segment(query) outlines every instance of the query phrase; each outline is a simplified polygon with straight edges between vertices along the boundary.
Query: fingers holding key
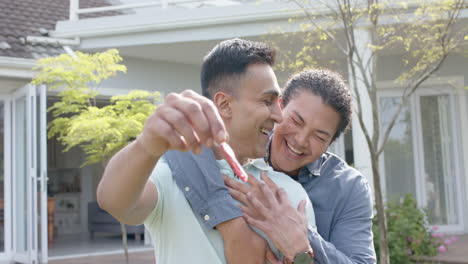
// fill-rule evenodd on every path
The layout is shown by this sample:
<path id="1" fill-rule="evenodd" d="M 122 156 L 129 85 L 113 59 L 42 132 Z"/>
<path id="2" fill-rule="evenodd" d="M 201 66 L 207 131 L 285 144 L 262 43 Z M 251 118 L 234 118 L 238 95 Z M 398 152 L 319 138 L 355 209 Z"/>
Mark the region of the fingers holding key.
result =
<path id="1" fill-rule="evenodd" d="M 156 110 L 148 119 L 139 140 L 147 152 L 154 155 L 161 155 L 166 151 L 170 149 L 174 149 L 186 151 L 190 150 L 198 154 L 201 152 L 202 143 L 212 148 L 214 142 L 227 141 L 227 133 L 223 122 L 215 106 L 209 99 L 197 94 L 192 91 L 188 90 L 178 94 L 172 93 L 167 96 L 165 102 L 156 109 Z"/>
<path id="2" fill-rule="evenodd" d="M 186 150 L 191 150 L 197 152 L 200 147 L 200 141 L 196 132 L 191 126 L 187 125 L 189 122 L 186 115 L 182 112 L 176 108 L 168 107 L 163 107 L 159 112 L 161 118 L 174 129 L 165 134 L 166 138 L 170 137 L 172 133 L 181 136 L 186 146 Z M 176 146 L 171 145 L 172 148 Z"/>
<path id="3" fill-rule="evenodd" d="M 164 113 L 166 106 L 162 106 L 147 119 L 142 132 L 137 139 L 136 142 L 144 151 L 150 155 L 155 156 L 159 156 L 169 149 L 175 149 L 185 151 L 187 151 L 187 147 L 184 139 L 178 133 L 174 133 L 174 129 L 173 125 L 169 123 L 166 119 L 162 118 L 161 113 Z"/>
<path id="4" fill-rule="evenodd" d="M 181 94 L 169 94 L 166 99 L 167 104 L 172 108 L 178 110 L 182 114 L 184 118 L 173 121 L 191 130 L 192 132 L 180 134 L 185 138 L 187 135 L 186 141 L 194 150 L 194 147 L 200 147 L 201 144 L 206 144 L 212 142 L 208 139 L 214 139 L 210 129 L 210 120 L 205 114 L 202 104 L 203 101 L 210 101 L 206 98 L 199 99 L 201 98 L 194 99 L 191 91 L 186 91 Z M 192 137 L 194 133 L 196 140 L 194 141 Z M 212 104 L 213 111 L 217 111 Z M 223 122 L 220 119 L 215 121 Z"/>
<path id="5" fill-rule="evenodd" d="M 202 142 L 206 143 L 204 140 L 210 138 L 218 143 L 224 142 L 228 140 L 228 135 L 222 119 L 216 107 L 213 102 L 205 97 L 194 92 L 190 90 L 187 90 L 182 93 L 182 95 L 195 101 L 200 108 L 203 116 L 206 120 L 207 127 L 200 127 L 200 132 L 204 135 L 200 135 Z M 197 120 L 197 125 L 203 125 L 201 120 Z M 197 111 L 200 109 L 196 109 Z"/>

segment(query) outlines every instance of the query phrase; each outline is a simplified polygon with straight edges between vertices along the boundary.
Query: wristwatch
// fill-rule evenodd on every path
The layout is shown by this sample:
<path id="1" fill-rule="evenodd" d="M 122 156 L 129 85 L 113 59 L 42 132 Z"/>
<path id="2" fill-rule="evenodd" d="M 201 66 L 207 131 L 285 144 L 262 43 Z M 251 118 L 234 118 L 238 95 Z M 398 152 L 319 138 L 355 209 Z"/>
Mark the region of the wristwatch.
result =
<path id="1" fill-rule="evenodd" d="M 283 258 L 283 264 L 313 264 L 314 253 L 313 252 L 311 248 L 310 250 L 303 252 L 301 252 L 295 255 L 293 260 L 290 259 L 286 257 Z"/>

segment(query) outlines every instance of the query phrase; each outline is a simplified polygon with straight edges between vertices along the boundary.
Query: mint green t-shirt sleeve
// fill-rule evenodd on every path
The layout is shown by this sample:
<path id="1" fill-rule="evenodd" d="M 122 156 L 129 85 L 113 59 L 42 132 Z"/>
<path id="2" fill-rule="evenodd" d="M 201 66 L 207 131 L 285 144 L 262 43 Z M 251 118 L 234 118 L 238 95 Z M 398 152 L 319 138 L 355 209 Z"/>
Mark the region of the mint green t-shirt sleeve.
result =
<path id="1" fill-rule="evenodd" d="M 149 179 L 150 182 L 155 185 L 156 189 L 158 193 L 158 199 L 157 203 L 155 207 L 147 218 L 144 222 L 145 225 L 149 226 L 153 225 L 156 221 L 161 220 L 163 209 L 164 211 L 165 204 L 167 204 L 167 200 L 166 193 L 170 190 L 167 190 L 173 186 L 172 182 L 171 173 L 170 169 L 165 160 L 161 159 L 157 164 L 152 173 Z"/>

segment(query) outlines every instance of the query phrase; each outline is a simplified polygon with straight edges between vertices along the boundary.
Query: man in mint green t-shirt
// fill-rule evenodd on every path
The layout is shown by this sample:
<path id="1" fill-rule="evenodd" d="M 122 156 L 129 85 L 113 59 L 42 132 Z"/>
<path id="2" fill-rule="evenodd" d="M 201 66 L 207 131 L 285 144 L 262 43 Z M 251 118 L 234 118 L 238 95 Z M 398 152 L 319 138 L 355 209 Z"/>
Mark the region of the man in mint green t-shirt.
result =
<path id="1" fill-rule="evenodd" d="M 208 229 L 203 224 L 204 219 L 195 214 L 182 193 L 187 190 L 180 189 L 173 179 L 171 171 L 166 162 L 162 159 L 158 163 L 150 178 L 155 185 L 158 193 L 158 202 L 155 208 L 145 221 L 145 225 L 152 237 L 155 249 L 156 259 L 161 263 L 227 263 L 224 254 L 223 240 L 219 232 L 215 229 Z M 266 171 L 269 178 L 276 184 L 287 190 L 290 202 L 296 209 L 302 200 L 307 199 L 307 194 L 301 185 L 283 173 L 273 171 L 261 158 L 243 164 L 244 169 L 259 180 L 261 171 Z M 218 160 L 217 164 L 223 174 L 233 178 L 234 173 L 225 160 Z M 315 220 L 311 203 L 307 202 L 306 207 L 307 221 L 311 228 L 315 228 Z M 281 259 L 281 253 L 270 243 L 272 251 Z M 259 233 L 268 241 L 261 231 L 255 230 Z M 209 148 L 203 151 L 211 151 Z"/>
<path id="2" fill-rule="evenodd" d="M 201 144 L 214 148 L 202 151 L 214 151 L 215 157 L 219 160 L 217 166 L 227 175 L 233 176 L 232 171 L 222 159 L 221 151 L 212 145 L 215 143 L 228 142 L 234 150 L 236 157 L 246 170 L 256 177 L 264 170 L 268 172 L 268 176 L 286 191 L 292 205 L 296 209 L 300 202 L 306 212 L 307 218 L 301 228 L 292 230 L 283 236 L 285 240 L 290 240 L 289 247 L 277 249 L 271 244 L 273 252 L 291 255 L 301 252 L 312 252 L 307 235 L 307 228 L 315 228 L 312 206 L 304 189 L 286 175 L 272 171 L 261 158 L 265 156 L 268 139 L 274 124 L 282 121 L 279 99 L 280 91 L 272 66 L 274 61 L 274 51 L 264 43 L 235 39 L 221 42 L 204 58 L 201 74 L 203 98 L 191 91 L 168 95 L 164 104 L 158 107 L 154 114 L 148 119 L 141 135 L 133 142 L 116 154 L 108 164 L 98 188 L 98 203 L 106 210 L 123 223 L 130 224 L 140 224 L 144 222 L 149 230 L 155 245 L 155 252 L 158 263 L 223 263 L 230 262 L 229 252 L 223 252 L 223 243 L 237 247 L 234 241 L 223 241 L 223 235 L 226 231 L 221 225 L 215 230 L 204 229 L 200 222 L 206 220 L 207 215 L 202 219 L 194 214 L 183 193 L 191 190 L 177 187 L 167 163 L 159 158 L 168 150 L 190 150 L 198 154 L 202 152 Z M 244 251 L 249 256 L 258 256 L 256 263 L 265 262 L 266 256 L 271 262 L 275 259 L 265 241 L 259 237 L 258 246 Z M 243 233 L 254 232 L 248 226 L 240 225 L 238 232 Z"/>

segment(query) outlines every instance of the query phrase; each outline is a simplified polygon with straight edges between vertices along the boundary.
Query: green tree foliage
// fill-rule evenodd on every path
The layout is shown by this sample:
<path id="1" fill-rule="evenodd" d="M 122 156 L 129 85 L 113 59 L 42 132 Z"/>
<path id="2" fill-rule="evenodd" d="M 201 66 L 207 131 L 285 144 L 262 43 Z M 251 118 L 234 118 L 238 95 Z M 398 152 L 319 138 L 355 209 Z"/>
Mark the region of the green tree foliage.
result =
<path id="1" fill-rule="evenodd" d="M 84 107 L 72 104 L 69 105 L 62 103 L 70 98 L 62 97 L 63 101 L 55 103 L 50 109 L 55 119 L 50 123 L 49 132 L 49 138 L 57 136 L 59 141 L 66 146 L 65 151 L 77 146 L 81 147 L 87 155 L 86 162 L 84 165 L 106 161 L 114 154 L 132 140 L 140 133 L 147 118 L 156 108 L 155 103 L 159 100 L 159 96 L 158 92 L 153 93 L 146 91 L 137 91 L 132 91 L 127 95 L 113 96 L 111 99 L 111 104 L 100 108 L 96 106 L 88 106 Z M 70 116 L 62 112 L 75 111 L 76 108 L 83 108 L 80 112 Z"/>
<path id="2" fill-rule="evenodd" d="M 33 81 L 36 85 L 45 84 L 52 90 L 57 90 L 60 100 L 48 109 L 52 114 L 54 119 L 49 124 L 48 138 L 56 137 L 65 147 L 65 152 L 78 145 L 86 154 L 86 161 L 83 165 L 109 161 L 110 157 L 132 140 L 140 133 L 147 118 L 156 108 L 156 104 L 160 98 L 159 92 L 137 91 L 132 91 L 126 95 L 112 96 L 109 104 L 99 108 L 96 98 L 100 95 L 96 87 L 104 80 L 121 72 L 126 72 L 126 67 L 119 63 L 123 60 L 119 55 L 117 50 L 113 49 L 102 53 L 90 54 L 76 52 L 76 59 L 66 54 L 54 57 L 45 58 L 38 61 L 37 69 L 39 73 Z"/>
<path id="3" fill-rule="evenodd" d="M 467 27 L 459 19 L 460 11 L 466 8 L 464 0 L 443 0 L 435 1 L 423 0 L 409 1 L 353 0 L 292 0 L 301 11 L 289 20 L 288 29 L 278 28 L 268 38 L 278 47 L 291 47 L 287 50 L 281 49 L 276 68 L 279 72 L 294 73 L 308 68 L 327 67 L 333 69 L 343 65 L 355 98 L 355 113 L 370 153 L 377 213 L 379 217 L 378 226 L 380 252 L 379 263 L 389 263 L 387 228 L 380 180 L 379 158 L 401 111 L 413 93 L 442 66 L 449 54 L 466 52 L 462 47 L 467 40 Z M 393 112 L 386 128 L 382 129 L 379 114 L 377 90 L 377 64 L 382 62 L 391 57 L 392 64 L 399 65 L 393 69 L 395 87 L 401 87 L 400 102 Z M 369 122 L 364 119 L 370 115 L 374 118 Z M 363 111 L 370 107 L 369 111 Z"/>
<path id="4" fill-rule="evenodd" d="M 89 54 L 76 51 L 76 58 L 67 54 L 63 54 L 58 56 L 45 58 L 38 60 L 38 64 L 34 70 L 38 70 L 38 74 L 33 81 L 34 84 L 47 84 L 49 89 L 54 89 L 59 88 L 67 90 L 88 88 L 95 91 L 94 85 L 99 85 L 102 81 L 114 76 L 119 72 L 126 72 L 126 67 L 119 63 L 123 60 L 116 49 L 111 49 L 101 53 Z"/>

